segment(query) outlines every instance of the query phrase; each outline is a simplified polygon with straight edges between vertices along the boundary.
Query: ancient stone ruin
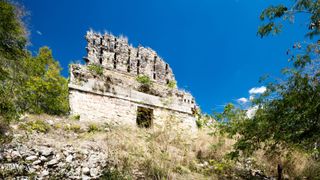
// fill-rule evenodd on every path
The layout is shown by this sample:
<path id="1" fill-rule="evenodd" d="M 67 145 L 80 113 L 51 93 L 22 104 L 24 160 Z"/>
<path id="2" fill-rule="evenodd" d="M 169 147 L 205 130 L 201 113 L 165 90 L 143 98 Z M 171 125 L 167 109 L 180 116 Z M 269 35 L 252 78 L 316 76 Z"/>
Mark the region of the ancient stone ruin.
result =
<path id="1" fill-rule="evenodd" d="M 174 118 L 180 120 L 182 125 L 195 128 L 195 115 L 197 110 L 197 106 L 195 100 L 191 94 L 176 87 L 176 83 L 174 75 L 169 65 L 152 49 L 140 46 L 136 48 L 128 44 L 128 40 L 122 36 L 117 37 L 107 33 L 102 35 L 89 30 L 86 35 L 87 44 L 87 57 L 85 57 L 86 65 L 72 64 L 70 68 L 69 96 L 72 115 L 79 115 L 81 121 L 86 121 L 122 123 L 137 125 L 141 127 L 151 127 L 155 125 L 162 125 L 166 119 Z"/>

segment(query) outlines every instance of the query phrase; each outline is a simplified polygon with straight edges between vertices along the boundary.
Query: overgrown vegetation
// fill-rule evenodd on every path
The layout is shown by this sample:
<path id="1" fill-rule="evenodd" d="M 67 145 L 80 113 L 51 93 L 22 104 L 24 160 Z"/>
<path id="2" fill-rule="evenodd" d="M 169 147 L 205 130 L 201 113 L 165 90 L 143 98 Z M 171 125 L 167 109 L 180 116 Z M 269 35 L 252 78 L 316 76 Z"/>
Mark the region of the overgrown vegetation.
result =
<path id="1" fill-rule="evenodd" d="M 130 176 L 127 176 L 123 174 L 123 173 L 118 170 L 114 168 L 108 168 L 104 170 L 102 176 L 99 178 L 102 180 L 127 180 L 131 179 Z"/>
<path id="2" fill-rule="evenodd" d="M 17 106 L 17 95 L 20 93 L 19 84 L 22 83 L 21 74 L 17 69 L 22 69 L 23 65 L 22 60 L 26 55 L 25 47 L 27 43 L 27 32 L 23 23 L 23 18 L 25 14 L 21 8 L 14 6 L 7 1 L 1 0 L 0 3 L 0 69 L 0 120 L 2 124 L 7 124 L 11 120 L 17 117 L 19 110 Z"/>
<path id="3" fill-rule="evenodd" d="M 101 131 L 101 129 L 98 124 L 94 123 L 92 123 L 88 125 L 88 132 L 91 133 L 97 132 Z"/>
<path id="4" fill-rule="evenodd" d="M 319 59 L 320 50 L 319 39 L 313 40 L 313 38 L 318 37 L 320 29 L 320 3 L 316 0 L 294 0 L 291 4 L 272 6 L 264 10 L 260 17 L 262 21 L 268 21 L 268 23 L 259 27 L 258 34 L 262 37 L 266 36 L 272 33 L 276 34 L 280 32 L 282 25 L 280 21 L 283 19 L 293 19 L 296 14 L 303 13 L 308 13 L 308 27 L 306 37 L 311 38 L 303 43 L 295 43 L 292 50 L 287 52 L 290 57 L 290 67 L 283 70 L 283 76 L 277 80 L 267 79 L 263 81 L 267 84 L 267 91 L 260 96 L 255 98 L 252 102 L 251 108 L 256 110 L 254 117 L 248 117 L 245 110 L 237 108 L 231 104 L 227 105 L 223 113 L 217 114 L 215 117 L 220 123 L 223 133 L 227 133 L 231 138 L 237 138 L 233 152 L 229 154 L 231 158 L 240 159 L 244 157 L 249 157 L 261 150 L 263 150 L 268 157 L 275 160 L 274 174 L 281 180 L 283 172 L 293 178 L 299 178 L 320 179 L 319 172 L 308 173 L 319 166 L 319 160 L 315 157 L 318 157 L 320 152 L 319 144 L 320 144 L 320 83 L 320 57 Z M 309 161 L 314 163 L 304 166 L 303 171 L 298 173 L 296 169 L 292 171 L 292 158 L 297 150 L 306 154 Z"/>
<path id="5" fill-rule="evenodd" d="M 71 131 L 75 133 L 79 133 L 82 132 L 81 127 L 79 124 L 68 124 L 66 125 L 62 128 L 66 131 Z"/>
<path id="6" fill-rule="evenodd" d="M 144 75 L 140 75 L 136 77 L 137 82 L 138 82 L 144 85 L 148 85 L 151 86 L 152 85 L 152 81 L 151 80 L 148 76 Z"/>
<path id="7" fill-rule="evenodd" d="M 1 0 L 0 3 L 0 84 L 0 112 L 1 136 L 4 136 L 4 131 L 10 122 L 17 119 L 22 114 L 26 112 L 35 113 L 44 113 L 60 115 L 68 113 L 69 108 L 68 101 L 68 93 L 67 80 L 63 77 L 60 74 L 61 69 L 58 62 L 53 59 L 51 51 L 48 47 L 40 48 L 37 56 L 33 56 L 26 48 L 27 42 L 28 42 L 27 31 L 23 21 L 25 14 L 24 9 L 17 5 L 13 5 L 11 1 Z"/>
<path id="8" fill-rule="evenodd" d="M 172 89 L 177 87 L 177 85 L 176 81 L 172 80 L 168 82 L 167 86 Z"/>
<path id="9" fill-rule="evenodd" d="M 44 120 L 36 119 L 37 120 L 30 121 L 23 123 L 22 122 L 19 126 L 19 128 L 30 132 L 35 131 L 39 132 L 46 133 L 51 129 L 50 125 L 46 122 Z"/>
<path id="10" fill-rule="evenodd" d="M 99 76 L 103 75 L 103 67 L 99 64 L 94 64 L 92 63 L 88 65 L 88 70 L 94 75 Z"/>
<path id="11" fill-rule="evenodd" d="M 196 124 L 199 129 L 203 128 L 214 127 L 216 124 L 214 119 L 211 115 L 205 114 L 199 114 L 197 115 Z"/>
<path id="12" fill-rule="evenodd" d="M 25 83 L 20 87 L 23 88 L 20 106 L 27 111 L 33 113 L 61 114 L 65 114 L 69 112 L 68 95 L 68 87 L 66 78 L 62 77 L 60 74 L 61 69 L 58 61 L 53 59 L 51 50 L 47 47 L 42 47 L 39 51 L 38 55 L 34 57 L 28 57 L 25 61 L 26 66 L 30 68 L 25 69 Z"/>
<path id="13" fill-rule="evenodd" d="M 78 114 L 74 115 L 72 115 L 71 118 L 71 120 L 79 121 L 80 119 L 80 115 Z"/>
<path id="14" fill-rule="evenodd" d="M 144 129 L 120 127 L 112 126 L 112 130 L 107 132 L 103 130 L 99 124 L 89 124 L 85 132 L 78 121 L 70 124 L 56 123 L 52 126 L 42 119 L 36 119 L 20 122 L 19 129 L 31 132 L 51 133 L 50 128 L 66 132 L 82 134 L 91 136 L 87 138 L 95 138 L 100 135 L 104 137 L 101 145 L 106 145 L 110 157 L 114 158 L 111 165 L 115 168 L 109 168 L 104 171 L 103 178 L 114 179 L 130 179 L 140 172 L 149 179 L 223 179 L 237 177 L 250 178 L 251 174 L 247 170 L 237 167 L 250 165 L 250 170 L 255 168 L 262 170 L 269 176 L 278 176 L 279 180 L 285 173 L 289 178 L 304 179 L 320 179 L 319 149 L 320 139 L 320 61 L 319 57 L 320 51 L 319 35 L 320 27 L 320 2 L 316 0 L 295 0 L 285 5 L 271 6 L 262 12 L 260 19 L 265 22 L 258 30 L 258 35 L 264 37 L 272 33 L 276 34 L 280 32 L 282 27 L 281 20 L 292 19 L 298 13 L 307 13 L 308 26 L 306 36 L 309 43 L 296 43 L 288 53 L 291 61 L 290 68 L 284 69 L 281 81 L 269 80 L 265 81 L 268 87 L 266 92 L 252 101 L 251 108 L 257 108 L 254 117 L 248 117 L 246 111 L 231 104 L 227 105 L 222 113 L 213 114 L 218 123 L 213 123 L 211 115 L 199 116 L 196 122 L 200 130 L 192 135 L 177 127 L 176 118 L 168 119 L 162 128 Z M 69 113 L 67 80 L 60 75 L 61 68 L 58 62 L 53 57 L 51 50 L 47 47 L 40 48 L 38 54 L 34 55 L 26 49 L 28 39 L 27 30 L 23 22 L 25 11 L 20 7 L 5 0 L 0 0 L 0 143 L 4 142 L 10 138 L 5 137 L 10 122 L 18 119 L 19 115 L 27 112 L 35 114 L 46 113 L 52 115 L 63 115 Z M 140 83 L 140 91 L 151 93 L 152 81 L 148 76 L 140 75 L 135 80 Z M 96 64 L 89 64 L 88 69 L 94 76 L 101 76 L 103 72 L 103 66 Z M 168 88 L 176 88 L 176 82 L 169 80 Z M 150 113 L 144 113 L 143 118 L 150 119 Z M 74 120 L 79 120 L 80 116 L 76 115 L 70 118 Z"/>
<path id="15" fill-rule="evenodd" d="M 216 178 L 221 177 L 228 176 L 229 170 L 229 163 L 233 163 L 223 159 L 224 156 L 230 149 L 233 140 L 217 137 L 208 135 L 209 131 L 205 130 L 192 135 L 187 130 L 183 130 L 179 125 L 179 120 L 172 117 L 165 120 L 165 124 L 160 127 L 156 125 L 151 129 L 113 126 L 111 131 L 106 134 L 105 144 L 110 150 L 110 154 L 115 160 L 113 166 L 117 167 L 116 175 L 120 174 L 127 179 L 131 179 L 136 176 L 134 172 L 139 172 L 148 179 L 184 179 L 192 177 L 196 179 Z M 217 144 L 217 148 L 212 148 L 213 144 Z M 107 173 L 111 173 L 108 169 Z"/>
<path id="16" fill-rule="evenodd" d="M 148 94 L 152 93 L 152 90 L 151 90 L 153 82 L 151 80 L 148 76 L 144 75 L 140 75 L 136 77 L 136 81 L 140 83 L 139 91 L 146 93 L 150 93 Z"/>
<path id="17" fill-rule="evenodd" d="M 297 14 L 307 14 L 307 21 L 306 19 L 308 29 L 306 35 L 311 38 L 316 37 L 320 32 L 320 21 L 319 23 L 320 15 L 320 2 L 317 0 L 295 0 L 290 3 L 285 4 L 273 5 L 263 11 L 260 16 L 260 20 L 265 22 L 259 27 L 258 31 L 258 35 L 264 37 L 270 34 L 270 33 L 277 34 L 282 31 L 283 23 L 280 22 L 284 20 L 289 21 L 293 23 Z"/>

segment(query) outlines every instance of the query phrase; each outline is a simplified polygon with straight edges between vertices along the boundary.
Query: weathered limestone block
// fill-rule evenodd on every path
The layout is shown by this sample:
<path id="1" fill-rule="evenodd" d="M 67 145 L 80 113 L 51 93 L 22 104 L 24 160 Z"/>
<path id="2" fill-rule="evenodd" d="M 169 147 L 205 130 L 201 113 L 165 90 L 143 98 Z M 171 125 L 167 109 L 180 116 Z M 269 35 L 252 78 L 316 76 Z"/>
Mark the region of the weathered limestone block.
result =
<path id="1" fill-rule="evenodd" d="M 180 90 L 176 87 L 170 87 L 167 85 L 175 81 L 174 75 L 169 65 L 152 49 L 140 46 L 136 48 L 128 44 L 128 40 L 123 37 L 117 37 L 107 33 L 103 35 L 89 31 L 86 36 L 88 43 L 87 48 L 88 54 L 85 58 L 87 65 L 71 65 L 70 68 L 69 96 L 70 102 L 71 113 L 79 115 L 82 121 L 91 121 L 121 123 L 136 125 L 138 114 L 138 109 L 141 107 L 149 109 L 152 113 L 152 117 L 153 124 L 162 124 L 164 120 L 173 117 L 181 120 L 181 124 L 185 127 L 191 128 L 195 128 L 195 117 L 194 113 L 198 107 L 197 106 L 194 99 L 190 93 Z M 153 82 L 148 91 L 141 92 L 141 83 L 137 81 L 137 77 L 142 75 L 147 76 Z M 86 66 L 90 64 L 90 68 Z"/>
<path id="2" fill-rule="evenodd" d="M 123 37 L 116 37 L 110 34 L 106 34 L 102 35 L 91 31 L 88 31 L 86 38 L 88 42 L 87 49 L 88 54 L 85 58 L 87 63 L 93 63 L 100 64 L 108 69 L 113 69 L 124 73 L 128 73 L 134 75 L 145 75 L 157 82 L 165 84 L 169 81 L 175 81 L 174 76 L 171 69 L 168 64 L 163 61 L 157 54 L 154 50 L 140 46 L 137 48 L 130 46 L 127 39 Z"/>

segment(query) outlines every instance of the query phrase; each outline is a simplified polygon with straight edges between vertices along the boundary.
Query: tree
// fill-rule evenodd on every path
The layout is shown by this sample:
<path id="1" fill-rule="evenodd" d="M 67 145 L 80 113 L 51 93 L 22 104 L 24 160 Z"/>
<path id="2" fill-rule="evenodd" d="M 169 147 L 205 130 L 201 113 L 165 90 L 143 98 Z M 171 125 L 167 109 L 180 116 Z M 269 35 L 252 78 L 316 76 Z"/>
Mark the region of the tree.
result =
<path id="1" fill-rule="evenodd" d="M 0 124 L 11 119 L 15 118 L 19 110 L 19 109 L 16 105 L 17 96 L 16 96 L 18 92 L 17 88 L 20 81 L 21 74 L 17 69 L 21 68 L 21 62 L 26 53 L 25 47 L 27 43 L 27 35 L 25 27 L 22 20 L 26 12 L 21 8 L 12 4 L 5 0 L 0 0 L 0 95 Z"/>
<path id="2" fill-rule="evenodd" d="M 69 108 L 68 99 L 68 87 L 66 79 L 60 75 L 61 68 L 58 62 L 53 59 L 52 52 L 48 47 L 41 47 L 37 56 L 27 58 L 26 63 L 26 73 L 27 75 L 25 80 L 24 91 L 22 98 L 23 103 L 21 106 L 28 111 L 34 113 L 41 113 L 56 114 L 56 115 L 68 113 Z"/>
<path id="3" fill-rule="evenodd" d="M 294 0 L 288 5 L 281 4 L 276 6 L 271 6 L 267 8 L 261 13 L 260 18 L 263 21 L 267 21 L 266 23 L 259 27 L 258 31 L 258 35 L 262 37 L 269 35 L 271 33 L 278 34 L 281 30 L 283 26 L 280 20 L 288 20 L 293 22 L 297 14 L 306 14 L 308 17 L 307 28 L 308 28 L 306 36 L 311 38 L 317 35 L 319 35 L 320 31 L 320 2 L 317 0 Z"/>
<path id="4" fill-rule="evenodd" d="M 234 146 L 235 151 L 231 153 L 231 157 L 239 157 L 240 153 L 244 155 L 250 155 L 258 149 L 266 149 L 269 155 L 281 155 L 282 149 L 299 149 L 311 153 L 319 149 L 315 149 L 315 145 L 320 144 L 320 62 L 319 54 L 320 52 L 320 41 L 313 39 L 319 36 L 320 26 L 320 0 L 294 0 L 290 6 L 280 5 L 270 7 L 261 12 L 260 20 L 268 22 L 258 28 L 258 35 L 264 37 L 272 33 L 276 34 L 280 32 L 283 20 L 292 19 L 297 14 L 302 13 L 306 13 L 308 19 L 306 37 L 309 43 L 298 43 L 294 44 L 292 50 L 287 52 L 290 56 L 290 60 L 292 64 L 291 68 L 287 68 L 283 70 L 283 76 L 280 81 L 270 80 L 267 83 L 267 91 L 252 102 L 252 107 L 258 109 L 252 119 L 246 116 L 245 110 L 238 109 L 231 105 L 227 106 L 223 113 L 216 115 L 216 119 L 221 120 L 223 132 L 227 132 L 232 136 L 238 136 L 237 141 Z M 282 167 L 280 161 L 278 166 L 280 178 Z"/>
<path id="5" fill-rule="evenodd" d="M 2 136 L 7 128 L 9 122 L 18 118 L 20 114 L 27 112 L 36 113 L 61 114 L 66 114 L 69 108 L 68 101 L 68 93 L 67 80 L 59 74 L 61 70 L 59 63 L 53 59 L 51 50 L 46 47 L 40 49 L 39 54 L 35 57 L 26 49 L 28 40 L 26 27 L 23 22 L 23 18 L 26 14 L 24 10 L 19 6 L 11 3 L 11 1 L 4 0 L 0 0 L 0 141 Z"/>

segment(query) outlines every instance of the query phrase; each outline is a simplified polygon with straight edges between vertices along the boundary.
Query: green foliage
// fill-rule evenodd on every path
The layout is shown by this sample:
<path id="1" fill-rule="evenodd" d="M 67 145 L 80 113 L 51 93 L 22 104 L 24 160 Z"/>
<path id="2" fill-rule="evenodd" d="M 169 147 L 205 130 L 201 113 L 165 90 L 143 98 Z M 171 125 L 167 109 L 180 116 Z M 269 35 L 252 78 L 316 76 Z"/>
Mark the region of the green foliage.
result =
<path id="1" fill-rule="evenodd" d="M 116 169 L 112 168 L 107 168 L 102 172 L 102 176 L 98 179 L 105 180 L 124 180 L 131 179 L 131 178 L 125 175 L 120 171 Z"/>
<path id="2" fill-rule="evenodd" d="M 47 133 L 51 128 L 49 124 L 42 120 L 33 120 L 35 121 L 31 121 L 24 123 L 20 124 L 19 127 L 21 129 L 26 130 L 32 132 L 30 131 L 35 131 L 45 133 Z"/>
<path id="3" fill-rule="evenodd" d="M 148 159 L 146 160 L 145 160 L 143 165 L 145 168 L 146 166 L 148 171 L 146 173 L 147 176 L 152 179 L 159 180 L 165 179 L 169 179 L 169 172 L 168 168 L 167 168 L 161 164 L 156 163 L 153 159 Z"/>
<path id="4" fill-rule="evenodd" d="M 88 125 L 88 132 L 91 133 L 97 132 L 101 131 L 101 130 L 98 124 L 92 123 Z"/>
<path id="5" fill-rule="evenodd" d="M 148 76 L 144 75 L 140 75 L 136 77 L 136 81 L 142 84 L 143 85 L 152 85 L 152 82 Z"/>
<path id="6" fill-rule="evenodd" d="M 169 81 L 167 85 L 168 87 L 172 89 L 175 88 L 176 88 L 177 84 L 176 81 Z"/>
<path id="7" fill-rule="evenodd" d="M 77 124 L 74 124 L 70 126 L 70 130 L 76 133 L 82 132 L 81 131 L 81 126 Z"/>
<path id="8" fill-rule="evenodd" d="M 216 118 L 221 122 L 222 132 L 226 132 L 233 137 L 237 137 L 237 141 L 234 146 L 234 151 L 228 155 L 232 158 L 237 158 L 241 154 L 245 156 L 249 156 L 258 149 L 264 149 L 271 156 L 280 156 L 284 149 L 299 149 L 311 153 L 314 151 L 314 143 L 320 143 L 320 115 L 320 83 L 319 42 L 312 42 L 305 44 L 297 43 L 293 45 L 293 48 L 286 53 L 290 56 L 291 68 L 287 68 L 282 71 L 284 77 L 278 81 L 268 79 L 267 87 L 267 91 L 259 97 L 254 100 L 251 108 L 257 108 L 255 115 L 251 118 L 246 117 L 246 111 L 229 104 L 225 109 L 223 113 L 216 114 Z M 277 26 L 282 25 L 274 21 L 280 18 L 291 16 L 297 13 L 304 12 L 310 13 L 310 25 L 308 35 L 316 36 L 319 32 L 320 14 L 320 5 L 319 1 L 305 0 L 295 0 L 293 5 L 289 8 L 282 5 L 268 8 L 260 15 L 261 20 L 269 20 L 267 24 L 259 28 L 258 34 L 262 37 L 267 35 L 272 31 L 277 33 Z"/>
<path id="9" fill-rule="evenodd" d="M 199 129 L 206 127 L 209 127 L 213 125 L 213 119 L 210 115 L 206 114 L 199 114 L 197 115 L 196 124 Z"/>
<path id="10" fill-rule="evenodd" d="M 20 7 L 14 5 L 9 2 L 11 1 L 4 0 L 0 0 L 0 54 L 1 60 L 3 58 L 7 60 L 16 60 L 20 57 L 24 55 L 24 51 L 23 51 L 25 47 L 27 42 L 27 38 L 26 35 L 27 33 L 22 20 L 25 14 L 24 10 Z M 0 71 L 1 72 L 3 72 L 2 65 Z"/>
<path id="11" fill-rule="evenodd" d="M 304 177 L 308 177 L 310 179 L 320 179 L 320 170 L 319 172 L 320 166 L 320 162 L 318 161 L 312 160 L 312 161 L 308 163 L 306 167 L 303 171 L 303 175 Z"/>
<path id="12" fill-rule="evenodd" d="M 308 23 L 309 27 L 306 36 L 311 38 L 317 35 L 319 35 L 320 31 L 320 2 L 317 0 L 295 0 L 290 3 L 286 5 L 271 6 L 263 11 L 260 16 L 261 21 L 267 21 L 267 23 L 259 27 L 258 31 L 258 35 L 262 37 L 269 35 L 272 31 L 275 35 L 280 32 L 282 28 L 282 24 L 277 20 L 286 20 L 288 19 L 293 22 L 295 15 L 303 13 L 308 14 L 307 19 L 308 17 Z"/>
<path id="13" fill-rule="evenodd" d="M 8 122 L 6 122 L 0 121 L 0 145 L 1 145 L 7 142 L 10 142 L 12 137 L 6 135 L 6 133 L 9 129 L 9 127 Z"/>
<path id="14" fill-rule="evenodd" d="M 141 84 L 139 88 L 139 91 L 142 92 L 151 94 L 153 93 L 151 89 L 152 85 L 153 84 L 151 80 L 148 76 L 144 75 L 140 75 L 136 77 L 136 81 L 140 83 Z"/>
<path id="15" fill-rule="evenodd" d="M 23 70 L 21 61 L 26 55 L 25 47 L 27 43 L 26 29 L 25 28 L 22 19 L 25 14 L 23 9 L 17 6 L 15 6 L 8 1 L 4 0 L 0 0 L 0 95 L 0 123 L 7 124 L 11 120 L 17 118 L 20 110 L 16 103 L 18 100 L 17 96 L 19 95 L 19 86 L 22 81 L 21 77 L 23 73 L 20 71 Z"/>
<path id="16" fill-rule="evenodd" d="M 71 116 L 71 120 L 79 121 L 80 119 L 80 115 L 79 114 Z"/>
<path id="17" fill-rule="evenodd" d="M 68 98 L 68 87 L 66 78 L 62 77 L 60 74 L 61 69 L 59 63 L 53 59 L 51 50 L 47 47 L 43 47 L 39 49 L 39 54 L 35 57 L 30 57 L 26 60 L 27 74 L 26 81 L 23 87 L 24 88 L 23 97 L 24 102 L 20 105 L 30 112 L 35 113 L 41 113 L 56 114 L 56 115 L 68 113 L 69 109 Z"/>
<path id="18" fill-rule="evenodd" d="M 197 119 L 196 122 L 196 124 L 199 129 L 203 128 L 204 125 L 203 124 L 201 120 L 199 119 Z"/>
<path id="19" fill-rule="evenodd" d="M 92 74 L 101 76 L 102 74 L 103 76 L 103 67 L 99 64 L 89 64 L 88 67 L 88 69 Z"/>
<path id="20" fill-rule="evenodd" d="M 80 133 L 81 131 L 81 126 L 77 124 L 73 124 L 65 126 L 64 125 L 64 130 L 67 131 L 71 131 L 76 133 Z"/>
<path id="21" fill-rule="evenodd" d="M 266 9 L 261 13 L 260 18 L 261 20 L 265 20 L 265 18 L 267 18 L 271 20 L 278 18 L 284 15 L 284 13 L 289 9 L 283 5 L 278 5 L 280 6 L 275 6 L 277 7 L 272 6 Z"/>
<path id="22" fill-rule="evenodd" d="M 39 50 L 39 54 L 34 58 L 31 53 L 26 50 L 27 38 L 27 31 L 24 25 L 23 20 L 25 13 L 23 9 L 5 0 L 0 0 L 0 95 L 0 122 L 8 125 L 10 120 L 17 119 L 19 115 L 25 112 L 40 113 L 44 112 L 50 114 L 63 114 L 68 112 L 68 93 L 67 80 L 60 75 L 60 71 L 61 69 L 57 61 L 55 61 L 52 57 L 51 49 L 44 47 Z"/>

